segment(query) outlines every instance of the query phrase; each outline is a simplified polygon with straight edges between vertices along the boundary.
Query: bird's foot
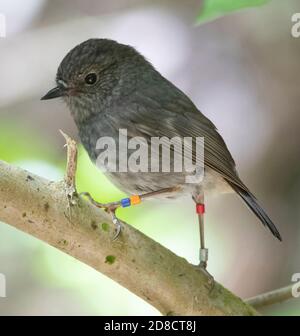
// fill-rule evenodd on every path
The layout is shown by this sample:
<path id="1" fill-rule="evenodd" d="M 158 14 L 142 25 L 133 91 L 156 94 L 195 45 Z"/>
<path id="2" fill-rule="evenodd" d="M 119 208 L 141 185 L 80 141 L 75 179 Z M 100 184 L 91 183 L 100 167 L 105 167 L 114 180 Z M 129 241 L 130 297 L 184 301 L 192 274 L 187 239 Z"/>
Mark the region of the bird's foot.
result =
<path id="1" fill-rule="evenodd" d="M 116 211 L 116 209 L 112 210 L 109 210 L 112 217 L 112 220 L 115 226 L 115 233 L 112 239 L 113 241 L 117 239 L 121 231 L 122 227 L 121 222 L 118 218 L 115 213 Z"/>
<path id="2" fill-rule="evenodd" d="M 215 282 L 213 277 L 207 270 L 208 253 L 208 249 L 206 248 L 200 248 L 200 254 L 199 252 L 200 262 L 198 268 L 206 275 L 208 279 L 208 284 L 207 282 L 210 291 L 212 291 L 212 290 L 214 287 Z"/>
<path id="3" fill-rule="evenodd" d="M 210 293 L 213 290 L 215 283 L 214 277 L 207 271 L 206 266 L 207 268 L 207 263 L 205 262 L 200 262 L 200 263 L 197 267 L 201 272 L 205 274 L 208 279 L 207 283 L 207 287 L 209 290 Z"/>
<path id="4" fill-rule="evenodd" d="M 102 203 L 95 201 L 90 194 L 91 193 L 86 192 L 83 192 L 79 194 L 81 195 L 79 196 L 83 196 L 87 197 L 90 202 L 95 206 L 103 209 L 108 213 L 110 214 L 112 218 L 112 222 L 114 223 L 115 227 L 115 233 L 112 239 L 115 240 L 117 239 L 121 231 L 121 221 L 117 218 L 116 214 L 116 210 L 121 206 L 120 202 Z"/>

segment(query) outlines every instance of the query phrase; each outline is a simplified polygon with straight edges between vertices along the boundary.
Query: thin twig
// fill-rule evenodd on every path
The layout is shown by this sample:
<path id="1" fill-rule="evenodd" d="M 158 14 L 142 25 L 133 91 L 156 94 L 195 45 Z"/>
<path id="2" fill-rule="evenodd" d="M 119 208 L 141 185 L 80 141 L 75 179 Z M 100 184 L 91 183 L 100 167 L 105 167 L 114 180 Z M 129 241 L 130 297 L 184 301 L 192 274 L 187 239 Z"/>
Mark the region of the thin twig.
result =
<path id="1" fill-rule="evenodd" d="M 293 296 L 292 289 L 293 285 L 291 285 L 262 294 L 248 299 L 244 301 L 248 303 L 248 304 L 256 308 L 256 309 L 261 308 L 265 306 L 276 304 L 294 298 Z"/>
<path id="2" fill-rule="evenodd" d="M 61 135 L 62 134 L 66 141 L 67 153 L 67 163 L 65 175 L 65 182 L 67 186 L 71 189 L 76 190 L 75 181 L 76 172 L 77 168 L 77 146 L 76 141 L 71 138 L 65 133 L 61 130 L 60 131 Z"/>

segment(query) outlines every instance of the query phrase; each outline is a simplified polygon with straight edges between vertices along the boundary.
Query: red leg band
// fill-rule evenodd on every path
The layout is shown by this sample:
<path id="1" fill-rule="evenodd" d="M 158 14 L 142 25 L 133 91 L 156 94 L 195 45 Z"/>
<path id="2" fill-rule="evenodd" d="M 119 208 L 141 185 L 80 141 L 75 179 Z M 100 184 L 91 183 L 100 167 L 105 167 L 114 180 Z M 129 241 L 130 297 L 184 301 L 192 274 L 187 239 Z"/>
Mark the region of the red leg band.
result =
<path id="1" fill-rule="evenodd" d="M 198 204 L 196 204 L 196 213 L 199 214 L 204 214 L 205 212 L 205 205 L 200 203 Z"/>

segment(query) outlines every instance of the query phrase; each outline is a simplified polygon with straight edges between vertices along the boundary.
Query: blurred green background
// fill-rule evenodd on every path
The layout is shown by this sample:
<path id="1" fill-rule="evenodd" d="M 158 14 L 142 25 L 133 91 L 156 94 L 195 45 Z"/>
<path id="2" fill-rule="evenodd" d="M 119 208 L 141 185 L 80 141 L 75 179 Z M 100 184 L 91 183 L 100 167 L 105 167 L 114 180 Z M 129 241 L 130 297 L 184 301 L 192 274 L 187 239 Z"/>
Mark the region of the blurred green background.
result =
<path id="1" fill-rule="evenodd" d="M 300 198 L 300 112 L 300 40 L 291 36 L 291 15 L 300 11 L 299 1 L 271 0 L 267 4 L 221 17 L 224 12 L 200 1 L 159 0 L 88 1 L 30 0 L 25 4 L 20 0 L 0 0 L 0 12 L 7 16 L 7 37 L 0 40 L 0 158 L 52 180 L 62 179 L 65 163 L 64 140 L 57 130 L 62 129 L 68 134 L 78 140 L 77 131 L 66 107 L 61 101 L 41 102 L 40 97 L 53 86 L 57 66 L 66 53 L 77 44 L 91 37 L 106 37 L 133 45 L 151 61 L 159 71 L 190 96 L 200 110 L 217 125 L 236 161 L 241 177 L 259 199 L 278 227 L 283 237 L 283 243 L 278 243 L 233 194 L 207 200 L 206 233 L 210 256 L 208 269 L 218 281 L 241 297 L 245 298 L 289 284 L 293 273 L 300 272 L 299 202 Z M 106 277 L 67 255 L 1 222 L 0 227 L 0 273 L 5 274 L 7 283 L 7 298 L 0 298 L 0 315 L 88 315 L 154 315 L 159 313 L 149 305 Z M 198 263 L 198 227 L 193 202 L 189 199 L 167 203 L 155 202 L 121 210 L 120 217 L 187 260 L 193 263 Z M 84 150 L 80 148 L 78 175 L 77 181 L 79 191 L 89 191 L 97 199 L 103 201 L 117 201 L 122 195 L 90 162 Z M 300 315 L 300 300 L 295 300 L 264 309 L 265 314 Z"/>

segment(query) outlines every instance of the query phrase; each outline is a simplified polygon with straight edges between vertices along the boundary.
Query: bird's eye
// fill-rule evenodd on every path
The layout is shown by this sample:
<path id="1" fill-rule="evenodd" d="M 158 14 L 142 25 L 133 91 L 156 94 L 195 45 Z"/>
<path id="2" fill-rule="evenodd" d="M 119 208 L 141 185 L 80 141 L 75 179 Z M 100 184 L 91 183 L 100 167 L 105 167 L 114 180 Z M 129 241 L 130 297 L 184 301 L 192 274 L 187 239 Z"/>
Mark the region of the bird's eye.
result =
<path id="1" fill-rule="evenodd" d="M 85 83 L 89 85 L 92 85 L 96 83 L 97 79 L 97 74 L 95 73 L 89 73 L 85 78 Z"/>

